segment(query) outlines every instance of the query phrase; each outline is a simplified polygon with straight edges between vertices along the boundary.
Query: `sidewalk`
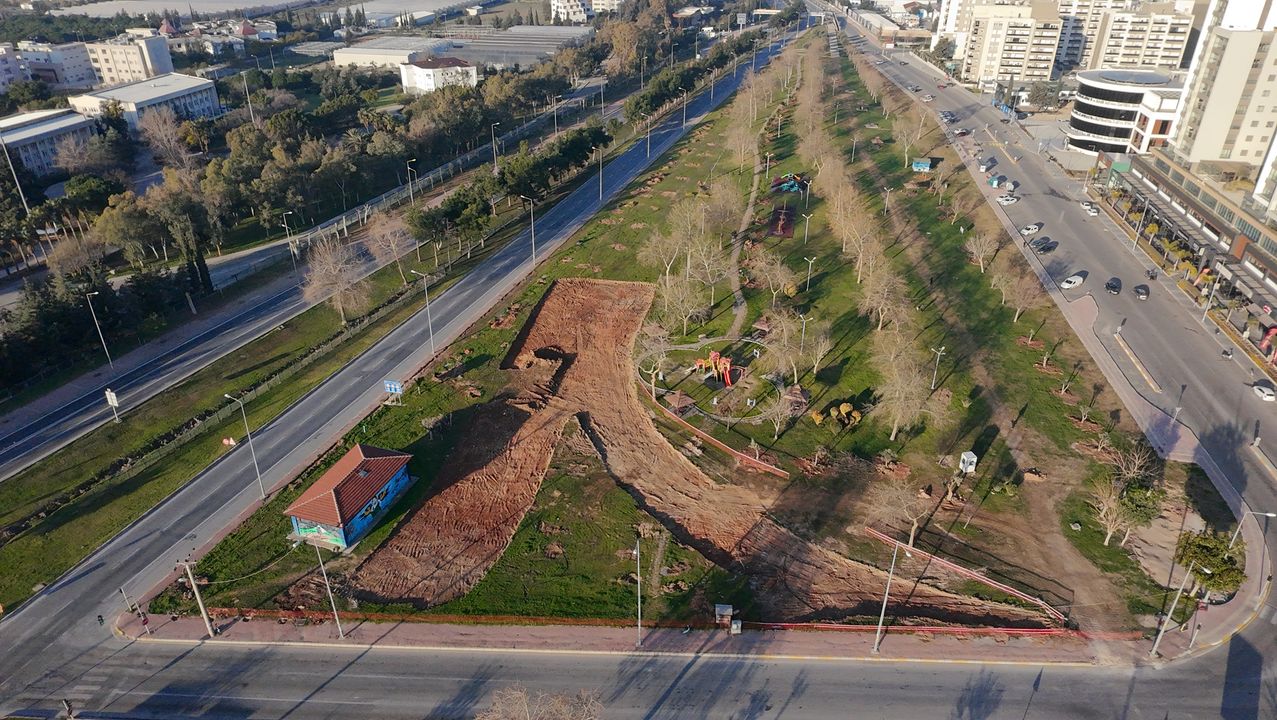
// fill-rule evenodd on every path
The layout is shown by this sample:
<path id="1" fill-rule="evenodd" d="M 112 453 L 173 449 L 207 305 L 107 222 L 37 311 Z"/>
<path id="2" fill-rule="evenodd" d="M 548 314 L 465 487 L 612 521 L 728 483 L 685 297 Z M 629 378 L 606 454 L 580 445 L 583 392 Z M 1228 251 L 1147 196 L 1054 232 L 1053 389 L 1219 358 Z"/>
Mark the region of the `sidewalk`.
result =
<path id="1" fill-rule="evenodd" d="M 643 629 L 643 647 L 636 649 L 636 627 L 478 625 L 419 623 L 379 623 L 350 620 L 342 621 L 346 639 L 341 640 L 332 621 L 302 625 L 270 619 L 243 621 L 238 618 L 215 620 L 214 628 L 221 634 L 210 642 L 199 617 L 173 619 L 163 616 L 150 616 L 151 636 L 147 636 L 139 618 L 125 612 L 116 619 L 112 630 L 124 639 L 152 642 L 198 643 L 205 642 L 264 645 L 285 644 L 430 650 L 592 654 L 622 654 L 643 653 L 680 656 L 744 656 L 758 659 L 861 660 L 1044 665 L 1131 665 L 1146 661 L 1147 641 L 1089 639 L 1075 634 L 1017 637 L 1005 635 L 958 636 L 887 629 L 877 656 L 871 653 L 876 631 L 873 626 L 851 630 L 748 630 L 734 637 L 725 629 L 696 629 L 685 634 L 681 629 Z"/>

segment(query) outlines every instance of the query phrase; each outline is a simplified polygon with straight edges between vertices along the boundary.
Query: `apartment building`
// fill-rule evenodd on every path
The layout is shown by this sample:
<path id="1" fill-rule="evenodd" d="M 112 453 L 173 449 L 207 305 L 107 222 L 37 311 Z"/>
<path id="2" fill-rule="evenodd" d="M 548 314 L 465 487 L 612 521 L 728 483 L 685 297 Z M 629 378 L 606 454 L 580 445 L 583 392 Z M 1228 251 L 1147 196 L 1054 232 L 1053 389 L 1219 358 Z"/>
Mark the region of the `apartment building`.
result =
<path id="1" fill-rule="evenodd" d="M 1190 13 L 1176 11 L 1175 3 L 1147 3 L 1135 11 L 1109 12 L 1103 14 L 1090 52 L 1084 66 L 1089 69 L 1114 68 L 1132 68 L 1173 70 L 1181 67 L 1192 33 L 1194 19 Z"/>
<path id="2" fill-rule="evenodd" d="M 130 128 L 137 131 L 141 117 L 149 110 L 161 106 L 171 107 L 179 118 L 215 117 L 220 114 L 221 108 L 213 81 L 177 73 L 170 73 L 68 98 L 69 103 L 74 110 L 88 117 L 99 117 L 109 104 L 118 103 Z"/>
<path id="3" fill-rule="evenodd" d="M 20 41 L 17 45 L 17 50 L 25 62 L 32 77 L 40 79 L 52 88 L 59 89 L 80 89 L 93 87 L 98 81 L 85 44 L 80 42 L 58 44 L 28 41 Z"/>
<path id="4" fill-rule="evenodd" d="M 86 43 L 89 60 L 100 84 L 109 86 L 124 83 L 129 83 L 173 72 L 173 66 L 166 38 L 148 28 L 128 30 L 124 35 L 106 41 Z"/>
<path id="5" fill-rule="evenodd" d="M 1065 130 L 1069 148 L 1085 153 L 1145 153 L 1151 148 L 1165 146 L 1173 133 L 1175 120 L 1184 89 L 1181 79 L 1162 73 L 1136 70 L 1092 70 L 1077 73 L 1078 87 L 1069 123 Z"/>
<path id="6" fill-rule="evenodd" d="M 24 113 L 0 119 L 0 141 L 12 158 L 19 160 L 26 169 L 36 175 L 47 175 L 59 169 L 55 166 L 57 146 L 64 138 L 70 136 L 87 140 L 96 130 L 96 122 L 65 108 Z"/>
<path id="7" fill-rule="evenodd" d="M 474 88 L 478 83 L 478 69 L 473 65 L 460 59 L 448 57 L 435 57 L 406 63 L 400 65 L 401 84 L 405 93 L 413 95 L 426 94 L 450 85 L 465 85 Z"/>
<path id="8" fill-rule="evenodd" d="M 551 19 L 556 18 L 564 22 L 581 23 L 589 22 L 599 13 L 619 11 L 622 0 L 550 0 Z"/>
<path id="9" fill-rule="evenodd" d="M 6 92 L 12 83 L 30 79 L 25 63 L 15 51 L 12 45 L 8 43 L 0 43 L 0 92 Z"/>
<path id="10" fill-rule="evenodd" d="M 999 81 L 1019 86 L 1052 79 L 1061 30 L 1060 18 L 1051 0 L 1035 0 L 1016 4 L 978 4 L 973 6 L 970 30 L 961 66 L 961 77 L 966 82 L 975 83 L 983 90 L 991 90 Z"/>

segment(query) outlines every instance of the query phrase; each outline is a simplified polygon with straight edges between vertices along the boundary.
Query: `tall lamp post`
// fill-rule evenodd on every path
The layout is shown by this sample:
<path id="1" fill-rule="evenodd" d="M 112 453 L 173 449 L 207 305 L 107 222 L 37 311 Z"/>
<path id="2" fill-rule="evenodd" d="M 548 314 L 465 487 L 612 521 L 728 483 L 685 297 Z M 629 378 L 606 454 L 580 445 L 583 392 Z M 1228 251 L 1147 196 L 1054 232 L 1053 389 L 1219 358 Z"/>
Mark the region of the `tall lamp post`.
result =
<path id="1" fill-rule="evenodd" d="M 804 247 L 807 244 L 809 232 L 809 225 L 810 219 L 814 214 L 802 214 L 805 219 L 804 236 L 803 243 Z"/>
<path id="2" fill-rule="evenodd" d="M 651 133 L 650 116 L 645 113 L 642 116 L 647 124 L 646 139 L 646 157 L 650 159 L 650 154 L 651 146 L 650 148 Z"/>
<path id="3" fill-rule="evenodd" d="M 316 551 L 319 566 L 335 621 L 339 634 L 339 639 L 345 639 L 344 631 L 341 624 L 337 608 L 323 561 L 320 549 L 317 545 L 313 545 Z"/>
<path id="4" fill-rule="evenodd" d="M 499 122 L 493 122 L 490 127 L 492 148 L 493 152 L 494 176 L 499 175 L 497 145 L 495 135 L 495 128 L 502 123 Z"/>
<path id="5" fill-rule="evenodd" d="M 636 585 L 637 621 L 637 626 L 636 648 L 642 646 L 642 587 L 640 543 L 642 539 L 637 537 L 633 553 L 636 561 L 636 577 L 637 581 Z"/>
<path id="6" fill-rule="evenodd" d="M 530 217 L 531 241 L 531 250 L 532 262 L 535 267 L 536 261 L 535 228 L 535 214 L 534 210 L 535 204 L 533 199 L 524 195 L 520 195 L 521 198 L 528 201 L 529 205 Z"/>
<path id="7" fill-rule="evenodd" d="M 1157 650 L 1162 639 L 1172 619 L 1175 610 L 1189 578 L 1192 576 L 1192 572 L 1195 565 L 1195 559 L 1189 565 L 1173 600 L 1171 607 L 1161 623 L 1159 630 L 1149 654 L 1152 657 L 1157 657 Z M 1213 571 L 1201 565 L 1199 569 L 1208 574 L 1213 574 Z"/>
<path id="8" fill-rule="evenodd" d="M 94 296 L 99 295 L 99 291 L 86 293 L 86 300 L 96 329 L 110 368 L 114 370 L 113 362 L 108 347 L 104 338 L 104 335 L 92 304 L 91 299 Z"/>
<path id="9" fill-rule="evenodd" d="M 814 262 L 819 258 L 816 257 L 806 257 L 802 258 L 808 263 L 808 270 L 804 292 L 810 292 L 810 284 Z"/>
<path id="10" fill-rule="evenodd" d="M 898 553 L 900 549 L 900 543 L 896 542 L 893 549 L 893 553 L 882 604 L 874 644 L 871 652 L 876 655 L 879 653 L 880 645 L 884 629 L 885 617 L 885 613 L 888 602 L 890 589 L 896 563 Z M 912 557 L 912 554 L 906 550 L 905 553 L 906 557 Z"/>
<path id="11" fill-rule="evenodd" d="M 429 289 L 429 277 L 423 273 L 416 270 L 410 270 L 411 273 L 422 278 L 425 298 L 425 308 L 427 316 L 429 337 L 432 356 L 436 353 L 435 343 L 433 335 L 433 326 L 430 306 Z"/>
<path id="12" fill-rule="evenodd" d="M 559 128 L 557 118 L 557 107 L 563 95 L 556 95 L 553 100 L 554 133 L 556 139 L 559 133 Z"/>
<path id="13" fill-rule="evenodd" d="M 1248 511 L 1244 511 L 1238 522 L 1238 526 L 1230 539 L 1228 548 L 1231 549 L 1239 537 L 1244 519 L 1249 515 L 1253 515 L 1268 518 L 1277 518 L 1277 513 L 1270 512 Z"/>
<path id="14" fill-rule="evenodd" d="M 247 420 L 245 406 L 242 400 L 228 394 L 224 394 L 225 398 L 231 400 L 239 405 L 246 433 L 259 488 L 261 499 L 266 500 L 266 495 L 259 465 L 255 453 L 255 449 L 249 425 Z"/>
<path id="15" fill-rule="evenodd" d="M 932 347 L 931 350 L 936 356 L 936 360 L 933 372 L 933 376 L 931 384 L 931 390 L 935 391 L 938 377 L 938 367 L 941 357 L 946 353 L 946 347 L 942 345 L 937 349 Z"/>
<path id="16" fill-rule="evenodd" d="M 415 170 L 411 165 L 418 159 L 412 158 L 407 160 L 405 164 L 408 176 L 408 185 L 410 196 L 410 204 L 415 208 L 414 177 Z"/>

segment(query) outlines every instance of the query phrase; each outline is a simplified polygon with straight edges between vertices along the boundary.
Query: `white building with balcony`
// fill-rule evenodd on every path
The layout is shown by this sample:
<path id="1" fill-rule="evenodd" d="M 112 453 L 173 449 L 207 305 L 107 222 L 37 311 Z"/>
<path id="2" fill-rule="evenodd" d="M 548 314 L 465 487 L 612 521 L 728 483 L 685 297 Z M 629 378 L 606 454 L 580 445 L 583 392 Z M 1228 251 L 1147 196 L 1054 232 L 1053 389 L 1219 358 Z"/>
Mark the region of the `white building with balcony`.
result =
<path id="1" fill-rule="evenodd" d="M 1120 70 L 1093 70 L 1077 73 L 1078 88 L 1069 122 L 1065 130 L 1069 148 L 1088 154 L 1107 153 L 1146 153 L 1150 148 L 1166 146 L 1175 128 L 1175 120 L 1185 91 L 1182 80 L 1167 74 L 1150 71 Z"/>

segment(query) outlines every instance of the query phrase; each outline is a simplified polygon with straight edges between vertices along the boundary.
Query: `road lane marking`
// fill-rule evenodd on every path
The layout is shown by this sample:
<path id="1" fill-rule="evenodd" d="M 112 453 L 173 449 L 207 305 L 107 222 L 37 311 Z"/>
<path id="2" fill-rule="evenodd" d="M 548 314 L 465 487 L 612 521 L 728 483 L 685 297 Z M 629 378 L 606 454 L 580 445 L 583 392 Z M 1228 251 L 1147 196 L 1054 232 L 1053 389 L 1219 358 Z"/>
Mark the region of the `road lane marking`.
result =
<path id="1" fill-rule="evenodd" d="M 1146 383 L 1157 393 L 1162 393 L 1163 391 L 1161 387 L 1151 376 L 1145 367 L 1126 342 L 1119 331 L 1113 335 L 1117 343 L 1124 351 L 1142 376 Z"/>

